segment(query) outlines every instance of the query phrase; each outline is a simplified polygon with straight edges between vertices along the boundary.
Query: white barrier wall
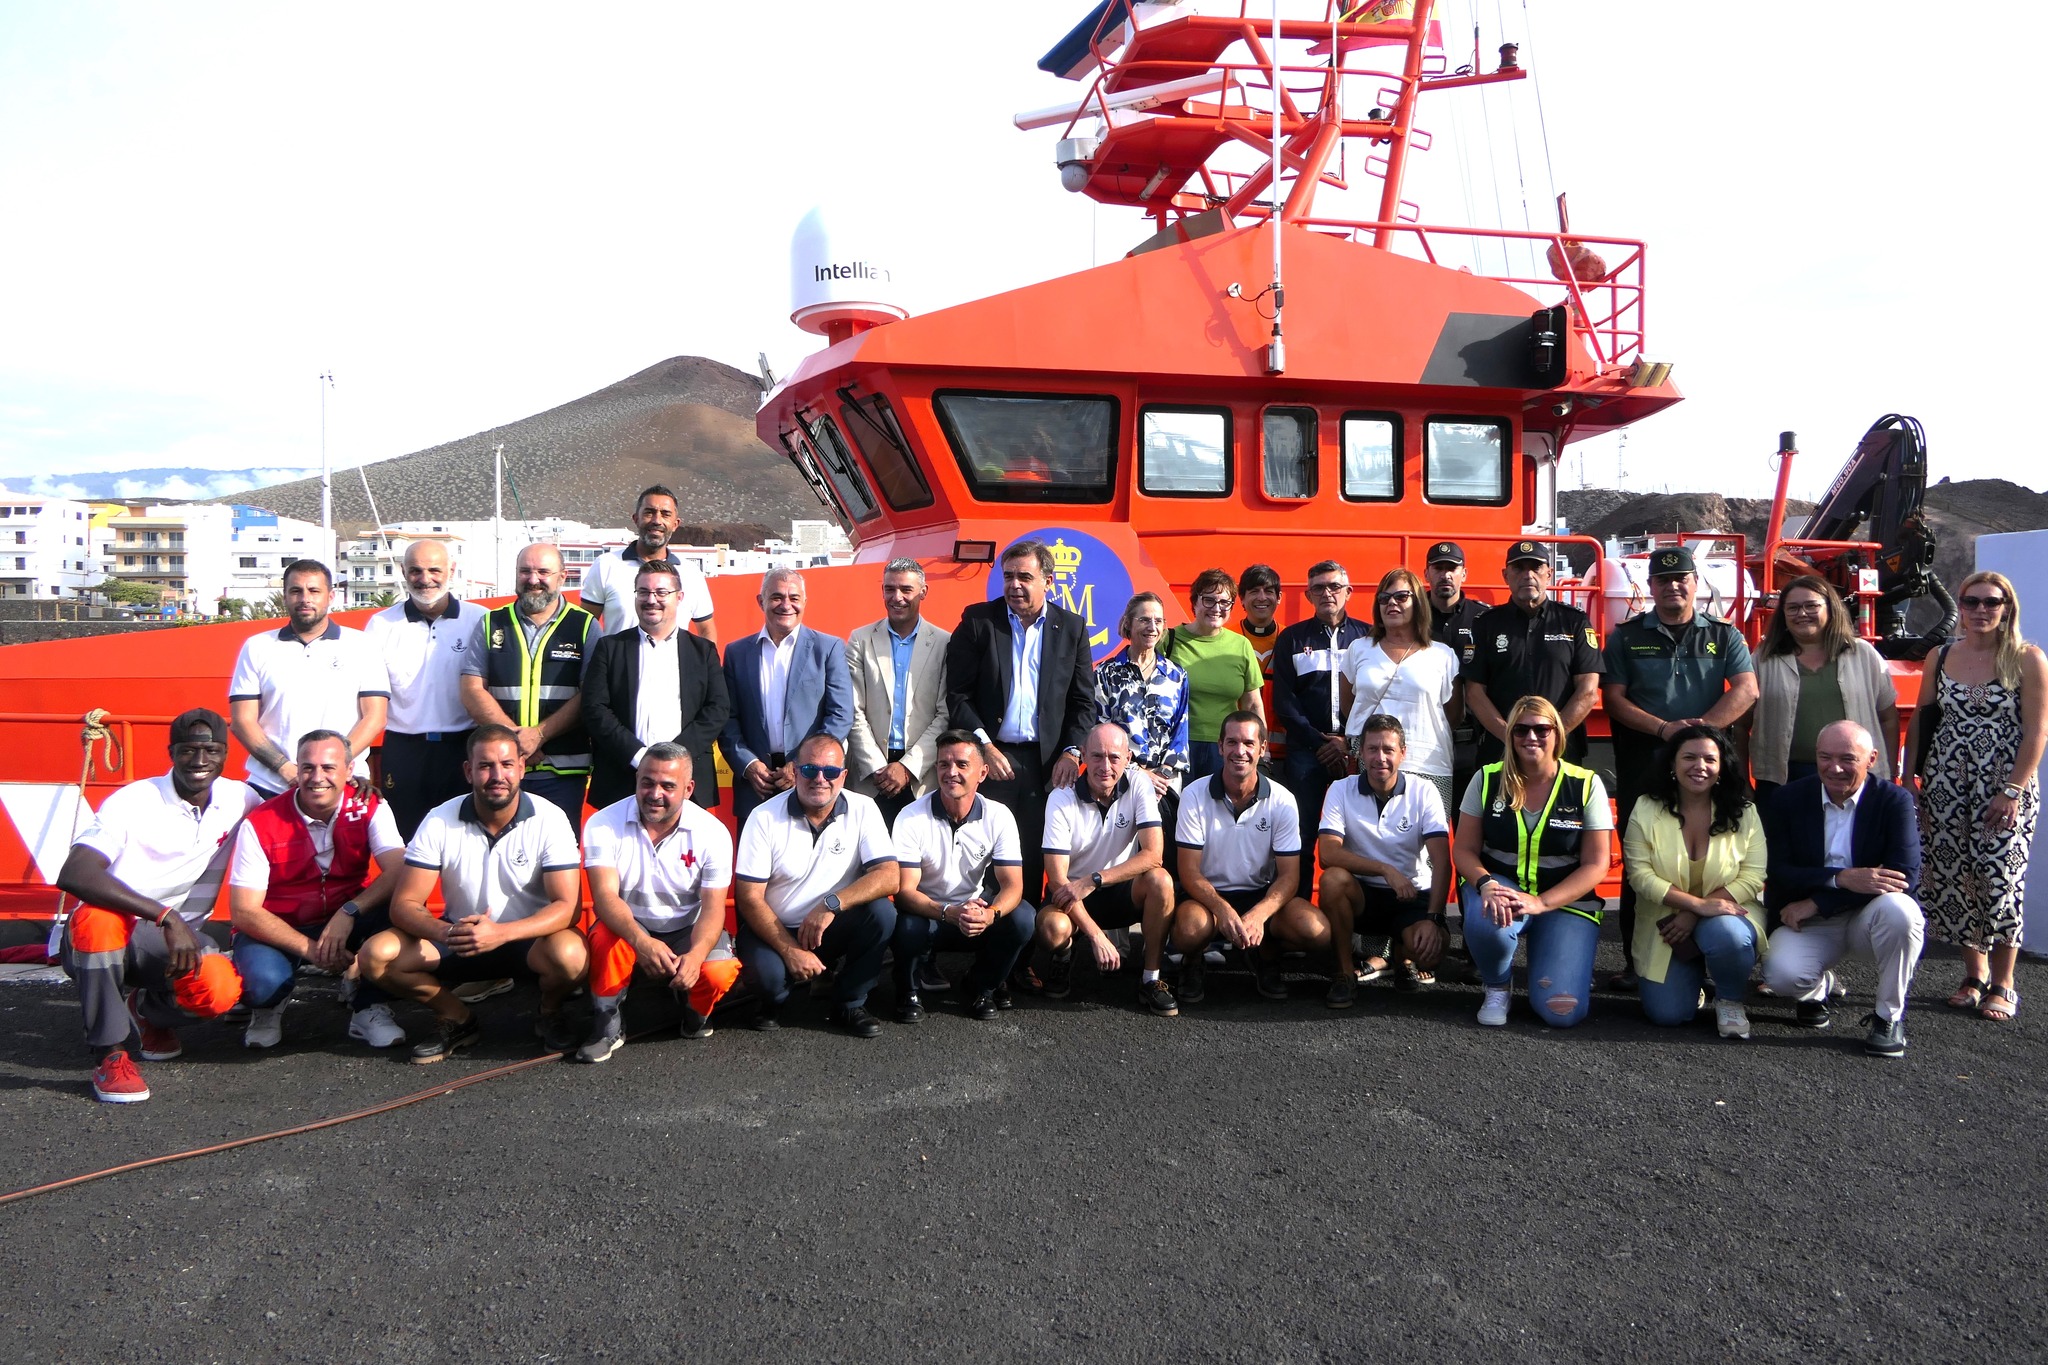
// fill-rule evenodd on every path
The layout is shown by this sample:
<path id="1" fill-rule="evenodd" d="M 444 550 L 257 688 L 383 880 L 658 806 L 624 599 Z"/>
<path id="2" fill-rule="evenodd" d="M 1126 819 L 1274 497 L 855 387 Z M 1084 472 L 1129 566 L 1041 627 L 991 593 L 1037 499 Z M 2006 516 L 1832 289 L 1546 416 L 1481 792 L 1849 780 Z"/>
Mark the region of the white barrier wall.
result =
<path id="1" fill-rule="evenodd" d="M 1977 569 L 1999 572 L 2012 581 L 2021 603 L 2021 630 L 2028 639 L 2048 647 L 2048 530 L 1982 535 L 1976 542 Z M 2027 884 L 2024 950 L 2034 954 L 2048 953 L 2048 820 L 2038 822 Z M 2040 780 L 2048 784 L 2048 762 L 2044 762 Z"/>

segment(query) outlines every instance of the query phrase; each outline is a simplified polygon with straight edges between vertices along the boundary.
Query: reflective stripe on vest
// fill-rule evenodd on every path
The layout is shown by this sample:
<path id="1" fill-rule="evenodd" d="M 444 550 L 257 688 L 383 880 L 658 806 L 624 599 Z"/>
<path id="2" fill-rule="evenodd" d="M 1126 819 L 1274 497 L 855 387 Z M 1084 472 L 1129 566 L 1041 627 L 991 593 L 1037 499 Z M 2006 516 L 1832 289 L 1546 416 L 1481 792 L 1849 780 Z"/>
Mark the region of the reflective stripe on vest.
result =
<path id="1" fill-rule="evenodd" d="M 1533 833 L 1519 807 L 1509 806 L 1500 787 L 1505 761 L 1486 765 L 1482 775 L 1481 860 L 1486 869 L 1528 894 L 1539 895 L 1565 881 L 1581 864 L 1580 848 L 1593 772 L 1562 761 Z M 1600 913 L 1569 905 L 1558 907 L 1598 922 Z M 1570 828 L 1556 828 L 1553 822 L 1561 816 Z"/>
<path id="2" fill-rule="evenodd" d="M 485 687 L 522 729 L 536 727 L 580 691 L 584 644 L 592 614 L 566 602 L 530 649 L 526 632 L 512 604 L 492 610 L 486 620 Z M 543 743 L 527 771 L 579 777 L 590 772 L 591 760 L 586 732 L 579 723 Z M 564 625 L 572 625 L 577 657 L 572 660 L 551 658 L 549 645 Z"/>

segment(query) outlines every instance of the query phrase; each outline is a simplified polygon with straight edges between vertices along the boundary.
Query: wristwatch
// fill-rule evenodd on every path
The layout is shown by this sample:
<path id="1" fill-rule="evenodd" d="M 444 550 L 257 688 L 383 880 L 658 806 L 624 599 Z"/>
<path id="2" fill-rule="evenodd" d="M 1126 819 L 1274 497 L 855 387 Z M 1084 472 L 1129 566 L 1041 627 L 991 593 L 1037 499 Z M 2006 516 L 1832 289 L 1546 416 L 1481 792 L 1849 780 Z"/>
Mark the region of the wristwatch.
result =
<path id="1" fill-rule="evenodd" d="M 1093 889 L 1101 889 L 1103 885 L 1103 878 L 1101 872 L 1097 871 L 1091 875 L 1091 882 Z"/>
<path id="2" fill-rule="evenodd" d="M 829 913 L 836 915 L 842 910 L 842 903 L 840 897 L 835 893 L 824 896 L 820 903 L 821 907 Z"/>
<path id="3" fill-rule="evenodd" d="M 2009 783 L 2003 787 L 2003 795 L 2016 802 L 2020 800 L 2023 794 L 2023 788 Z"/>
<path id="4" fill-rule="evenodd" d="M 342 914 L 352 919 L 356 918 L 360 912 L 360 908 L 354 900 L 350 900 L 343 903 L 339 908 Z"/>

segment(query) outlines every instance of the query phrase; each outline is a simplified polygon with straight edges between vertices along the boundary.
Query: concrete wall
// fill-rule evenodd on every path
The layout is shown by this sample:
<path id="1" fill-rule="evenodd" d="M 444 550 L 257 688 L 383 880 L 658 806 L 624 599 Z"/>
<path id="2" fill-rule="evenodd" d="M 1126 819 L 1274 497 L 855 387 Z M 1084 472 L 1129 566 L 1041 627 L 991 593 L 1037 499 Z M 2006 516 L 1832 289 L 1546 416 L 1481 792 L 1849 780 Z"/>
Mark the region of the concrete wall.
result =
<path id="1" fill-rule="evenodd" d="M 2013 583 L 2021 605 L 2020 624 L 2023 634 L 2036 643 L 2048 642 L 2048 530 L 1979 535 L 1976 544 L 1976 568 L 2002 573 Z M 2024 949 L 2032 954 L 2048 954 L 2048 819 L 2037 823 L 2027 886 Z M 2044 761 L 2036 782 L 2048 782 L 2048 761 Z"/>

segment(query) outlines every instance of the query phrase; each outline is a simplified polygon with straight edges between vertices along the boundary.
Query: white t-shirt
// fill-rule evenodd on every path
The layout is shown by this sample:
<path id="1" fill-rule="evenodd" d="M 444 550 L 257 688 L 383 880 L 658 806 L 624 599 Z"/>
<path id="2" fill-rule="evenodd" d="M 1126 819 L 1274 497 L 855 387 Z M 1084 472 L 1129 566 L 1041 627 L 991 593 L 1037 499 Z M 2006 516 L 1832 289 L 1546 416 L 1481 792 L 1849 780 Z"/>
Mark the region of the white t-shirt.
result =
<path id="1" fill-rule="evenodd" d="M 993 869 L 998 866 L 1022 866 L 1020 835 L 1014 815 L 1005 805 L 976 794 L 965 819 L 956 825 L 940 806 L 941 795 L 934 791 L 914 801 L 896 817 L 894 836 L 898 863 L 920 868 L 919 892 L 945 906 L 980 897 L 994 902 Z"/>
<path id="2" fill-rule="evenodd" d="M 728 889 L 733 879 L 733 841 L 722 823 L 711 813 L 691 802 L 682 802 L 676 827 L 657 843 L 651 840 L 639 817 L 636 798 L 628 796 L 594 813 L 584 829 L 584 866 L 611 868 L 617 873 L 620 897 L 643 927 L 656 934 L 666 934 L 695 925 L 701 910 L 704 892 Z M 722 932 L 712 957 L 730 956 L 730 941 Z"/>
<path id="3" fill-rule="evenodd" d="M 735 864 L 735 880 L 762 884 L 767 905 L 785 927 L 797 927 L 826 895 L 841 892 L 877 863 L 896 861 L 896 850 L 886 822 L 875 800 L 856 792 L 842 792 L 823 828 L 812 828 L 793 790 L 759 805 L 749 816 L 739 840 Z"/>
<path id="4" fill-rule="evenodd" d="M 1425 854 L 1425 842 L 1434 837 L 1448 837 L 1451 831 L 1436 785 L 1404 773 L 1397 774 L 1393 790 L 1383 802 L 1373 791 L 1365 775 L 1332 783 L 1326 793 L 1318 831 L 1339 836 L 1348 852 L 1400 869 L 1420 892 L 1432 886 L 1431 866 Z M 1365 876 L 1365 883 L 1383 888 L 1387 883 L 1382 876 Z"/>
<path id="5" fill-rule="evenodd" d="M 1252 800 L 1242 813 L 1235 812 L 1223 790 L 1223 773 L 1188 784 L 1183 793 L 1177 827 L 1177 840 L 1180 848 L 1200 850 L 1202 874 L 1220 891 L 1265 890 L 1275 881 L 1278 857 L 1299 857 L 1302 847 L 1297 804 L 1289 791 L 1261 775 Z"/>
<path id="6" fill-rule="evenodd" d="M 364 635 L 381 660 L 388 679 L 390 699 L 387 729 L 403 735 L 458 734 L 474 727 L 460 700 L 460 680 L 486 611 L 478 605 L 453 599 L 451 610 L 431 621 L 408 599 L 374 614 L 364 625 Z"/>
<path id="7" fill-rule="evenodd" d="M 203 810 L 184 800 L 177 792 L 173 776 L 167 775 L 130 782 L 108 796 L 75 842 L 108 858 L 110 875 L 137 894 L 179 912 L 189 923 L 206 919 L 216 899 L 233 849 L 229 838 L 244 815 L 264 799 L 243 782 L 224 778 L 215 779 Z"/>
<path id="8" fill-rule="evenodd" d="M 608 551 L 586 566 L 581 582 L 581 606 L 600 617 L 602 635 L 615 634 L 638 623 L 633 589 L 642 561 L 637 540 L 617 551 Z M 710 619 L 714 612 L 706 579 L 694 564 L 673 555 L 669 559 L 679 573 L 681 594 L 676 618 L 679 623 Z"/>
<path id="9" fill-rule="evenodd" d="M 254 829 L 244 824 L 236 836 L 228 879 L 231 886 L 251 890 L 267 890 L 270 884 L 271 864 Z M 332 819 L 316 822 L 294 803 L 293 809 L 305 825 L 314 848 L 316 862 L 324 874 L 330 867 L 334 854 L 334 820 L 349 817 L 352 807 L 359 810 L 361 804 L 353 795 L 345 796 Z M 380 800 L 370 819 L 368 834 L 369 849 L 373 860 L 388 852 L 405 849 L 405 843 L 399 834 L 389 802 Z"/>
<path id="10" fill-rule="evenodd" d="M 480 913 L 495 922 L 511 922 L 530 917 L 550 902 L 542 879 L 547 872 L 580 870 L 580 857 L 574 829 L 560 808 L 545 799 L 522 792 L 516 818 L 495 840 L 482 827 L 469 794 L 436 806 L 425 816 L 406 850 L 406 865 L 439 872 L 444 905 L 443 918 L 453 923 Z"/>
<path id="11" fill-rule="evenodd" d="M 1360 735 L 1366 717 L 1376 712 L 1392 715 L 1402 723 L 1407 738 L 1403 771 L 1423 776 L 1452 776 L 1455 753 L 1446 707 L 1454 695 L 1460 666 L 1458 654 L 1447 645 L 1435 642 L 1403 659 L 1397 666 L 1376 641 L 1362 637 L 1347 648 L 1340 667 L 1353 688 L 1353 703 L 1345 724 L 1347 737 Z"/>
<path id="12" fill-rule="evenodd" d="M 1106 808 L 1088 792 L 1085 772 L 1071 785 L 1052 792 L 1046 804 L 1042 851 L 1068 855 L 1068 878 L 1085 878 L 1135 857 L 1138 832 L 1162 825 L 1152 781 L 1142 773 L 1125 773 Z"/>
<path id="13" fill-rule="evenodd" d="M 329 622 L 323 634 L 302 644 L 288 626 L 249 637 L 240 650 L 229 685 L 229 702 L 257 700 L 259 728 L 288 759 L 294 758 L 300 736 L 324 728 L 346 736 L 359 722 L 358 699 L 365 696 L 388 697 L 391 691 L 381 657 L 364 633 Z M 278 795 L 288 786 L 278 772 L 251 756 L 248 781 L 266 796 Z M 353 772 L 368 777 L 368 749 L 355 756 Z"/>

